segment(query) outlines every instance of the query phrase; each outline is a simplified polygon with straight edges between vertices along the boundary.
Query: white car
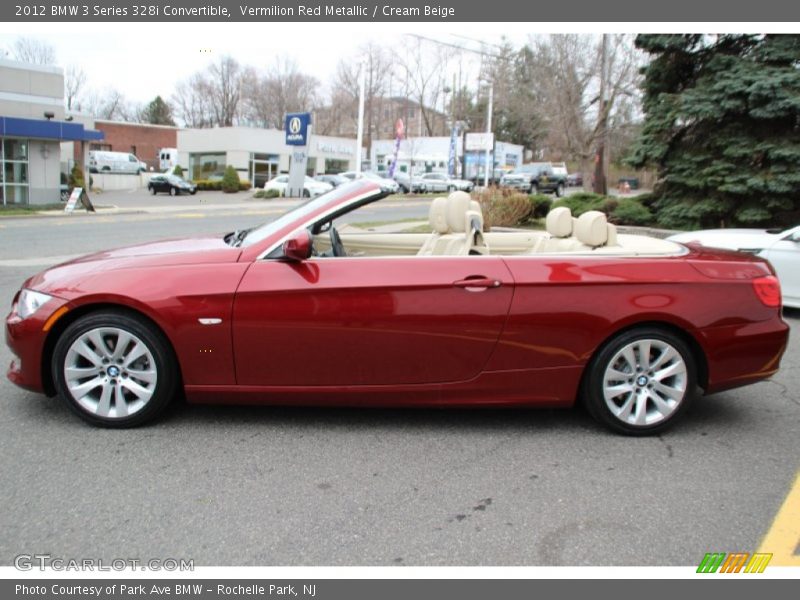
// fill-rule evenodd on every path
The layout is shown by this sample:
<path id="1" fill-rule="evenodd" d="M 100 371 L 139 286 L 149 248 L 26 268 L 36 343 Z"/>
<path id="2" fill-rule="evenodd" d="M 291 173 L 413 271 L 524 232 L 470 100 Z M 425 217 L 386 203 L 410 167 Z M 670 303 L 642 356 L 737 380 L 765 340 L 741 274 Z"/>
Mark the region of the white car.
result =
<path id="1" fill-rule="evenodd" d="M 400 187 L 398 183 L 391 179 L 385 178 L 376 173 L 369 171 L 364 171 L 357 173 L 354 171 L 348 171 L 339 174 L 353 181 L 357 179 L 367 179 L 373 181 L 379 185 L 384 192 L 391 193 L 397 193 L 400 191 Z"/>
<path id="2" fill-rule="evenodd" d="M 425 173 L 421 179 L 425 183 L 427 191 L 434 192 L 471 191 L 473 187 L 473 183 L 467 180 L 450 178 L 446 173 Z"/>
<path id="3" fill-rule="evenodd" d="M 332 190 L 333 186 L 327 183 L 318 181 L 310 177 L 305 176 L 303 197 L 315 197 Z M 285 196 L 289 181 L 289 175 L 280 175 L 265 183 L 263 190 L 277 190 L 281 196 Z"/>
<path id="4" fill-rule="evenodd" d="M 744 251 L 755 254 L 768 260 L 775 270 L 781 285 L 784 306 L 800 309 L 800 226 L 785 231 L 749 229 L 727 229 L 687 232 L 670 236 L 668 240 L 684 243 L 697 242 L 705 246 Z"/>

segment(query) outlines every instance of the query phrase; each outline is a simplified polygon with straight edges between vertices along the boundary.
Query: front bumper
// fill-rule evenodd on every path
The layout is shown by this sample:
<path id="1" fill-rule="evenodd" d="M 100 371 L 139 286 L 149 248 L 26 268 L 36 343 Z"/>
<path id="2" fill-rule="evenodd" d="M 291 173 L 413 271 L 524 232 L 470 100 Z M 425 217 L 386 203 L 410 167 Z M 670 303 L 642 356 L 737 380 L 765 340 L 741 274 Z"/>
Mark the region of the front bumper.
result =
<path id="1" fill-rule="evenodd" d="M 13 383 L 23 388 L 41 393 L 45 392 L 42 374 L 42 361 L 44 348 L 48 333 L 44 328 L 54 313 L 66 305 L 67 301 L 54 297 L 28 318 L 23 320 L 13 311 L 6 317 L 5 326 L 5 335 L 6 343 L 12 353 L 13 357 L 7 372 L 7 378 Z"/>

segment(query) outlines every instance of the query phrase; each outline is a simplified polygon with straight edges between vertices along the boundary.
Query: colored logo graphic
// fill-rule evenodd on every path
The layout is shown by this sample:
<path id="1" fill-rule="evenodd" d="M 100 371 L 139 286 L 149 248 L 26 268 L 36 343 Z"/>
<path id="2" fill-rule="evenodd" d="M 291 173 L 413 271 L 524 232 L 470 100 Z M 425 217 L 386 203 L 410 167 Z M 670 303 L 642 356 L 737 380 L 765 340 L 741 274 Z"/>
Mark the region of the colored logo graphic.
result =
<path id="1" fill-rule="evenodd" d="M 299 134 L 301 127 L 301 122 L 299 118 L 295 117 L 290 119 L 290 123 L 289 127 L 291 134 Z"/>
<path id="2" fill-rule="evenodd" d="M 763 573 L 773 556 L 773 553 L 706 553 L 699 565 L 696 572 L 701 573 Z"/>

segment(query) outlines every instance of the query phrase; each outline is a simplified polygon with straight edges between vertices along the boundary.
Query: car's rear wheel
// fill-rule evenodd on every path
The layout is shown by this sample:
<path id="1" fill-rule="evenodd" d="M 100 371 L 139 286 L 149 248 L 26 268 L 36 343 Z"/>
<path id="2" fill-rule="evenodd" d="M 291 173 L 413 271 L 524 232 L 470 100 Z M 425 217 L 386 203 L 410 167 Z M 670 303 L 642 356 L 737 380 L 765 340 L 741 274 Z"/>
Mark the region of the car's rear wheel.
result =
<path id="1" fill-rule="evenodd" d="M 308 189 L 304 189 L 303 192 L 303 197 L 306 198 L 310 198 L 311 194 L 309 190 Z"/>
<path id="2" fill-rule="evenodd" d="M 555 193 L 557 197 L 562 197 L 564 194 L 565 189 L 563 184 L 558 184 L 556 188 Z"/>
<path id="3" fill-rule="evenodd" d="M 591 361 L 584 384 L 584 400 L 591 415 L 600 422 L 616 431 L 630 435 L 647 435 L 660 432 L 673 424 L 686 410 L 695 396 L 697 381 L 697 370 L 691 348 L 679 337 L 663 329 L 644 327 L 624 332 L 605 345 Z"/>
<path id="4" fill-rule="evenodd" d="M 176 362 L 168 342 L 159 330 L 141 317 L 118 311 L 103 311 L 84 316 L 68 326 L 56 343 L 52 360 L 52 371 L 57 390 L 70 408 L 86 421 L 98 426 L 119 428 L 136 426 L 152 419 L 166 407 L 175 394 L 178 378 Z"/>
<path id="5" fill-rule="evenodd" d="M 150 186 L 149 189 L 152 195 L 156 195 L 156 190 L 154 186 Z"/>
<path id="6" fill-rule="evenodd" d="M 538 194 L 538 185 L 535 183 L 531 183 L 530 187 L 529 188 L 529 194 L 534 195 Z"/>
<path id="7" fill-rule="evenodd" d="M 177 188 L 171 187 L 169 189 L 169 195 L 172 196 L 176 196 L 177 194 L 177 190 L 175 189 Z"/>

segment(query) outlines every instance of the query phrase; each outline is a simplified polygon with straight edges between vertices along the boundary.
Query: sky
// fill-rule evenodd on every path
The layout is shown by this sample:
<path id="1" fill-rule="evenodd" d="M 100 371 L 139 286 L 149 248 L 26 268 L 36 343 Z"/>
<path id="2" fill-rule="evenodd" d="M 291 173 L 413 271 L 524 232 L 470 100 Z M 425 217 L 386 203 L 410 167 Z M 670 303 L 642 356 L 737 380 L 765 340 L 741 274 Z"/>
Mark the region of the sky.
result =
<path id="1" fill-rule="evenodd" d="M 231 55 L 243 64 L 264 67 L 272 63 L 276 56 L 287 55 L 298 63 L 300 70 L 316 77 L 324 84 L 328 82 L 339 61 L 356 55 L 359 46 L 370 40 L 385 46 L 399 47 L 409 39 L 405 34 L 413 33 L 458 45 L 480 49 L 479 39 L 495 45 L 505 37 L 517 47 L 526 43 L 531 32 L 531 24 L 470 24 L 406 23 L 401 25 L 382 23 L 334 24 L 328 23 L 288 24 L 254 23 L 170 24 L 163 23 L 139 24 L 124 23 L 63 25 L 55 23 L 15 24 L 0 23 L 0 49 L 10 48 L 18 37 L 36 38 L 54 47 L 59 66 L 78 65 L 86 73 L 88 87 L 98 91 L 116 87 L 128 100 L 140 103 L 151 101 L 157 94 L 169 99 L 177 81 L 184 79 L 223 55 Z"/>

